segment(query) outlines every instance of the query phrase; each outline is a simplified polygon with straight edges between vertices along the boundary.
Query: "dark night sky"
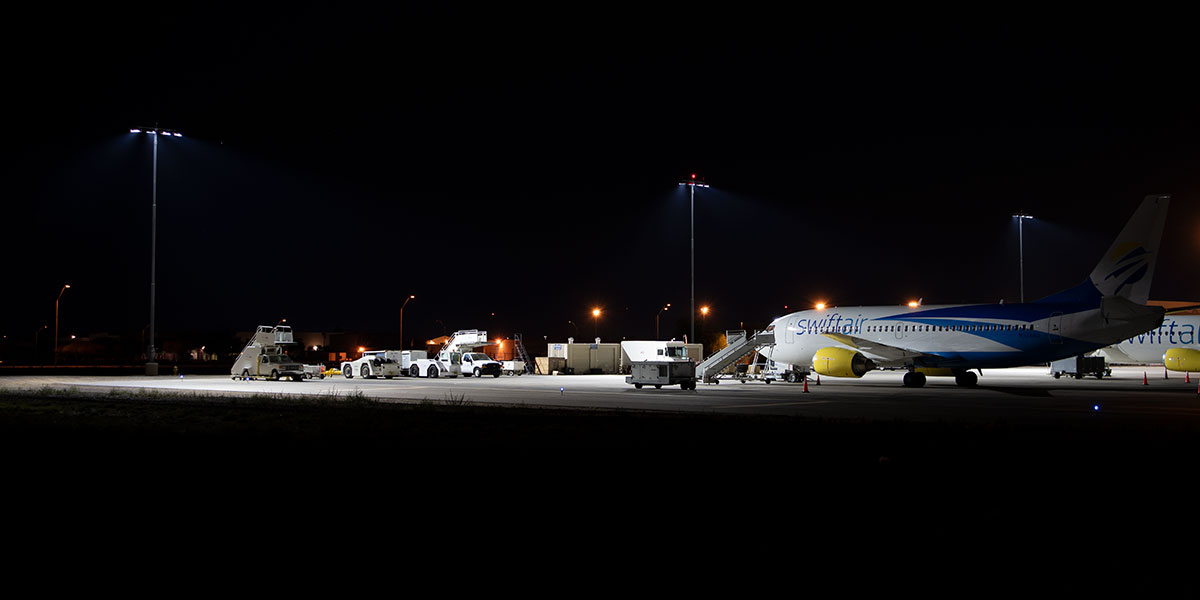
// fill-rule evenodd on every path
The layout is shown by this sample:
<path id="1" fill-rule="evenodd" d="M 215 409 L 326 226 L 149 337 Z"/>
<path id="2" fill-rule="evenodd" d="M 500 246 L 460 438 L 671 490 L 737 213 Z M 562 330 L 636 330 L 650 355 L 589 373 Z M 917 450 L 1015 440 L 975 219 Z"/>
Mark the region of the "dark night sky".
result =
<path id="1" fill-rule="evenodd" d="M 657 14 L 609 5 L 596 12 L 523 12 L 513 9 L 349 9 L 312 3 L 250 10 L 209 4 L 70 15 L 12 13 L 4 43 L 9 123 L 3 152 L 5 285 L 0 304 L 0 332 L 21 337 L 53 319 L 54 299 L 64 281 L 74 286 L 63 298 L 63 334 L 138 331 L 149 321 L 151 140 L 127 129 L 157 122 L 187 135 L 159 144 L 158 329 L 240 331 L 285 317 L 299 330 L 395 331 L 403 297 L 417 295 L 405 310 L 405 337 L 425 338 L 462 327 L 556 339 L 592 335 L 591 306 L 602 306 L 601 337 L 650 337 L 660 303 L 688 304 L 688 203 L 676 181 L 694 171 L 714 186 L 696 194 L 696 302 L 714 306 L 710 329 L 764 326 L 769 318 L 820 299 L 844 305 L 901 303 L 916 296 L 933 303 L 1016 301 L 1019 293 L 1017 231 L 1011 214 L 1023 209 L 1038 217 L 1025 227 L 1026 298 L 1043 296 L 1082 281 L 1144 195 L 1169 192 L 1174 197 L 1151 297 L 1166 300 L 1200 300 L 1193 269 L 1200 223 L 1194 39 L 1160 22 L 1037 19 L 897 14 L 862 23 L 856 15 L 757 11 Z M 662 319 L 663 336 L 684 334 L 687 312 L 674 309 Z"/>

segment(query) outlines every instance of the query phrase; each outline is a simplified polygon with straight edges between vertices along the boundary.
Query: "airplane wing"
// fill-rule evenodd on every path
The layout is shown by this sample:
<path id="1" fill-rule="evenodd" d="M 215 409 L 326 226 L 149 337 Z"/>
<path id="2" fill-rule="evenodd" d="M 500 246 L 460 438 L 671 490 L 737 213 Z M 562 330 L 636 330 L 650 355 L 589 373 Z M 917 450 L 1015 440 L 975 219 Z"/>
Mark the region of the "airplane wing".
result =
<path id="1" fill-rule="evenodd" d="M 910 359 L 920 357 L 926 357 L 932 359 L 941 358 L 934 355 L 898 347 L 867 339 L 841 333 L 824 333 L 823 335 L 842 344 L 855 348 L 882 366 L 889 366 L 895 364 L 901 364 Z"/>
<path id="2" fill-rule="evenodd" d="M 1200 304 L 1195 305 L 1180 306 L 1167 309 L 1164 314 L 1173 314 L 1188 313 L 1195 310 L 1200 309 Z"/>

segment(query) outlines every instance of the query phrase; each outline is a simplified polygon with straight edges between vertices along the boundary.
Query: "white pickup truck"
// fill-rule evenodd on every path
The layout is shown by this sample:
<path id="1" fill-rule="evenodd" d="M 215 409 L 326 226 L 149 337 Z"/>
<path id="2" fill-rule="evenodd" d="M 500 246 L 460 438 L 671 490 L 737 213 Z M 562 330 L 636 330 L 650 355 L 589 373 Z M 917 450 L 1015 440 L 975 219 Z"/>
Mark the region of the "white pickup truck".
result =
<path id="1" fill-rule="evenodd" d="M 370 378 L 383 377 L 389 379 L 401 375 L 400 364 L 386 355 L 386 351 L 368 351 L 363 353 L 361 357 L 356 360 L 342 363 L 341 372 L 346 379 L 351 379 L 357 374 L 364 378 Z"/>
<path id="2" fill-rule="evenodd" d="M 485 375 L 491 375 L 494 377 L 500 377 L 502 370 L 502 364 L 483 353 L 477 352 L 467 352 L 462 354 L 461 361 L 461 366 L 463 377 L 470 376 L 481 377 Z"/>

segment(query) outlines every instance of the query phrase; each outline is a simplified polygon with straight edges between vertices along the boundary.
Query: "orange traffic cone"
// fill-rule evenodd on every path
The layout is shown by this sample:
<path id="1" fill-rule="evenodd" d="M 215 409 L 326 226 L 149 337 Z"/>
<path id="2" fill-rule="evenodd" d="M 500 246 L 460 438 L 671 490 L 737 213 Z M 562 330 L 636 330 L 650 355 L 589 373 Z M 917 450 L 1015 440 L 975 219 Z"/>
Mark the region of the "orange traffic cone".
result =
<path id="1" fill-rule="evenodd" d="M 1146 371 L 1144 371 L 1143 384 L 1144 385 L 1148 385 L 1148 380 Z"/>
<path id="2" fill-rule="evenodd" d="M 809 393 L 807 377 L 805 377 L 803 381 L 803 393 Z"/>
<path id="3" fill-rule="evenodd" d="M 820 382 L 819 373 L 816 378 L 816 383 L 814 384 L 820 386 Z"/>
<path id="4" fill-rule="evenodd" d="M 1190 372 L 1185 372 L 1185 383 L 1190 383 Z"/>

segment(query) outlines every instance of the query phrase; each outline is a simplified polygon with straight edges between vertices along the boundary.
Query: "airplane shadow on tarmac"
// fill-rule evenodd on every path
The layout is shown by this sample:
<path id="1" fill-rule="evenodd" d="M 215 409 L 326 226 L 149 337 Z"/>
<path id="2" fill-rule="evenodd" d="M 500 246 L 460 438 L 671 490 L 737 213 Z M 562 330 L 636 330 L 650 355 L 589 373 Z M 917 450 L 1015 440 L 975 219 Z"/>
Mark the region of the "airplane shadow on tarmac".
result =
<path id="1" fill-rule="evenodd" d="M 976 389 L 1003 393 L 1013 395 L 1027 397 L 1043 397 L 1048 398 L 1053 397 L 1051 393 L 1052 389 L 1042 388 L 1027 388 L 1021 387 L 991 386 L 977 385 Z"/>

